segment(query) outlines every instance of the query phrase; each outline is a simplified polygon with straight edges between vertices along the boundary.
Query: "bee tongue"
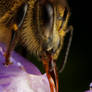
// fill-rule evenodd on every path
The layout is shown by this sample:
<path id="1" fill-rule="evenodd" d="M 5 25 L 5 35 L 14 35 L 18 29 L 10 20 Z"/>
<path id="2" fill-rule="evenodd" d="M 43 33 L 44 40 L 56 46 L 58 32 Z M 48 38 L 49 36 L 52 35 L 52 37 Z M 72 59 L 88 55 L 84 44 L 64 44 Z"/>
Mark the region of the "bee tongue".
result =
<path id="1" fill-rule="evenodd" d="M 48 78 L 50 86 L 50 92 L 58 92 L 58 77 L 56 69 L 56 65 L 51 54 L 50 56 L 49 54 L 48 59 L 44 59 L 43 57 L 42 61 L 43 59 L 43 63 L 45 67 L 46 74 Z"/>

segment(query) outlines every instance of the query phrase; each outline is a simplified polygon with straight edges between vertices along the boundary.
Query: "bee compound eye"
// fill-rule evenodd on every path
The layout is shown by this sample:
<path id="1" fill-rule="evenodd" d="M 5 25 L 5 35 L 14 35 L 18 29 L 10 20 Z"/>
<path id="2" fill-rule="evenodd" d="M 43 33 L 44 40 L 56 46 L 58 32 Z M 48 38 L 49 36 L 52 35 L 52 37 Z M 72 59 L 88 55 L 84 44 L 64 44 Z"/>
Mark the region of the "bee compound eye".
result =
<path id="1" fill-rule="evenodd" d="M 42 7 L 42 18 L 46 24 L 49 24 L 53 18 L 53 6 L 52 8 L 51 4 L 47 4 L 43 6 Z"/>

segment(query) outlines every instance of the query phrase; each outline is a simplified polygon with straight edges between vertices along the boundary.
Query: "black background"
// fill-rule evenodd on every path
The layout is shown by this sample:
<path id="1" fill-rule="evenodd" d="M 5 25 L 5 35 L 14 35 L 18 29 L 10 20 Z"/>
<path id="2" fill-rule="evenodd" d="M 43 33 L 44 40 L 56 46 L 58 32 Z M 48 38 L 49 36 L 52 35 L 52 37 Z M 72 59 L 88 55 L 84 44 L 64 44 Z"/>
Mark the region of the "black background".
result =
<path id="1" fill-rule="evenodd" d="M 91 73 L 92 65 L 91 61 L 92 63 L 91 53 L 92 49 L 91 45 L 92 41 L 91 36 L 91 30 L 90 26 L 91 22 L 91 16 L 90 18 L 91 9 L 88 1 L 87 0 L 83 1 L 85 0 L 80 1 L 82 0 L 68 0 L 71 10 L 72 14 L 71 16 L 71 20 L 70 20 L 72 24 L 74 27 L 74 32 L 72 44 L 69 55 L 68 62 L 65 69 L 62 74 L 59 75 L 60 83 L 60 91 L 58 92 L 83 92 L 88 89 L 89 89 L 89 85 L 92 80 Z"/>

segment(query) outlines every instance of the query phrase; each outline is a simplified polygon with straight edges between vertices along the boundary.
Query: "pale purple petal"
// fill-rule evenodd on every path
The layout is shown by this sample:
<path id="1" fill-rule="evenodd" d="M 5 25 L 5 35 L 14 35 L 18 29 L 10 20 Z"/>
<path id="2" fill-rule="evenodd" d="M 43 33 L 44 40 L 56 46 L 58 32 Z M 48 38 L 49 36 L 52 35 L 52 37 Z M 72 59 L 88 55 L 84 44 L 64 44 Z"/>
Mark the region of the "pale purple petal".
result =
<path id="1" fill-rule="evenodd" d="M 89 86 L 89 90 L 88 90 L 84 92 L 92 92 L 92 81 Z"/>
<path id="2" fill-rule="evenodd" d="M 0 43 L 0 71 L 4 72 L 8 72 L 6 71 L 11 72 L 13 71 L 11 70 L 16 71 L 20 71 L 19 67 L 17 66 L 22 66 L 20 65 L 24 66 L 27 72 L 33 74 L 40 75 L 41 74 L 39 70 L 36 68 L 38 67 L 36 67 L 30 62 L 18 54 L 13 51 L 11 55 L 11 60 L 13 63 L 13 65 L 11 65 L 7 68 L 6 68 L 1 64 L 6 61 L 5 60 L 5 59 L 3 55 L 5 51 L 5 45 Z M 8 70 L 7 71 L 7 69 L 8 69 Z"/>
<path id="3" fill-rule="evenodd" d="M 87 92 L 92 92 L 92 90 L 87 90 L 89 91 L 84 91 Z"/>
<path id="4" fill-rule="evenodd" d="M 25 72 L 21 72 L 19 73 L 11 73 L 11 75 L 7 74 L 2 75 L 2 78 L 0 80 L 0 89 L 3 89 L 1 90 L 3 91 L 0 90 L 0 92 L 45 92 L 50 92 L 48 80 L 47 81 L 46 75 L 39 75 L 41 76 L 37 75 L 32 75 Z"/>
<path id="5" fill-rule="evenodd" d="M 4 56 L 3 56 L 5 49 L 3 44 L 0 44 L 0 92 L 50 92 L 50 89 L 48 80 L 45 74 L 43 76 L 40 72 L 34 65 L 27 60 L 25 59 L 21 56 L 14 52 L 12 52 L 11 59 L 11 60 L 13 63 L 14 64 L 10 65 L 7 67 L 4 66 L 3 63 L 5 60 Z"/>
<path id="6" fill-rule="evenodd" d="M 89 86 L 90 86 L 91 89 L 92 87 L 92 81 Z"/>

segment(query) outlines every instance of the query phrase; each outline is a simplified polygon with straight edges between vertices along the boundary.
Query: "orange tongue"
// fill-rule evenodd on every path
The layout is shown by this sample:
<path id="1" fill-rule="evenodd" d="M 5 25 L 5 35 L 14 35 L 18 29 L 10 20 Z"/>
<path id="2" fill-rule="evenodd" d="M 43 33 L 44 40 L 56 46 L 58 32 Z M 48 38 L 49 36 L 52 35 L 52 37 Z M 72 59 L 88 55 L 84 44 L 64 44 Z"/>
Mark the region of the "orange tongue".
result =
<path id="1" fill-rule="evenodd" d="M 46 74 L 48 78 L 50 86 L 50 92 L 58 92 L 58 77 L 56 69 L 56 65 L 54 61 L 53 62 L 53 57 L 51 55 L 47 58 L 49 59 L 47 60 L 43 58 L 42 57 L 43 63 L 45 67 Z"/>

